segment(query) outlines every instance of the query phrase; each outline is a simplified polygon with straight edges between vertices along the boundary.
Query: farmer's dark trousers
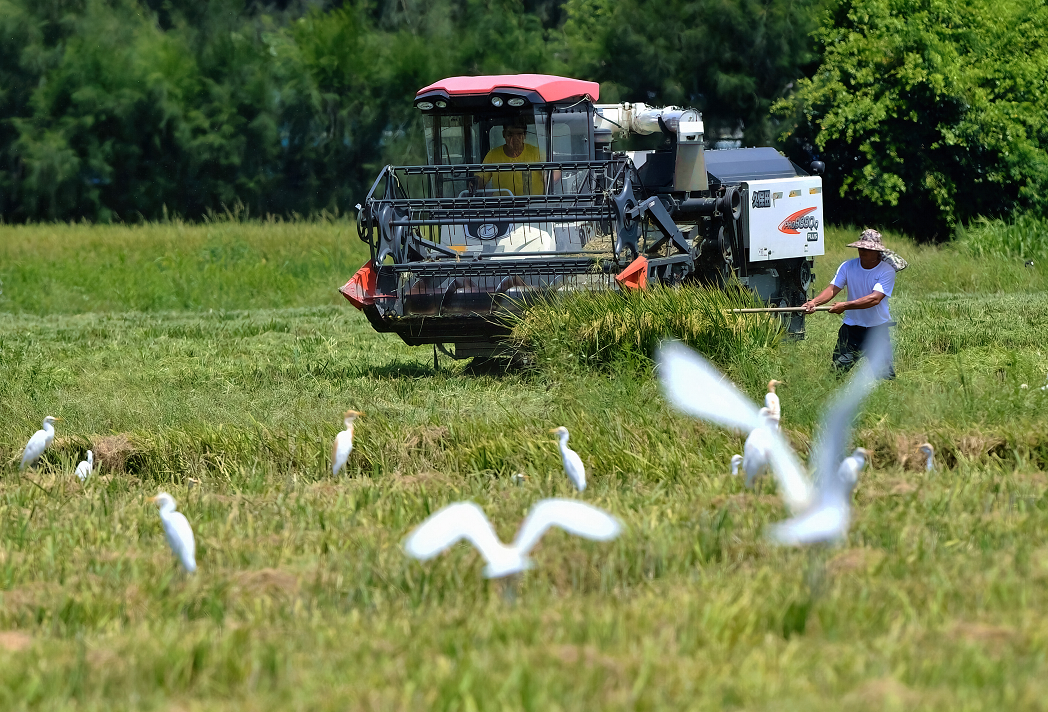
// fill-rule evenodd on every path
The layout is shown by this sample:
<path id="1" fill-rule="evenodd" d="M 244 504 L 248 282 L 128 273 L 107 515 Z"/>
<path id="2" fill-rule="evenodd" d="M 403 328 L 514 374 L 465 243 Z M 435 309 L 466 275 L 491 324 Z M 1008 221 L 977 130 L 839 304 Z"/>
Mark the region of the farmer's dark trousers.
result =
<path id="1" fill-rule="evenodd" d="M 889 329 L 892 323 L 887 323 L 874 327 L 870 327 L 842 324 L 838 333 L 838 338 L 833 354 L 833 365 L 841 373 L 847 372 L 857 363 L 863 352 L 868 339 L 888 339 L 890 348 L 890 336 Z M 887 378 L 894 379 L 896 374 L 893 367 L 890 363 Z"/>

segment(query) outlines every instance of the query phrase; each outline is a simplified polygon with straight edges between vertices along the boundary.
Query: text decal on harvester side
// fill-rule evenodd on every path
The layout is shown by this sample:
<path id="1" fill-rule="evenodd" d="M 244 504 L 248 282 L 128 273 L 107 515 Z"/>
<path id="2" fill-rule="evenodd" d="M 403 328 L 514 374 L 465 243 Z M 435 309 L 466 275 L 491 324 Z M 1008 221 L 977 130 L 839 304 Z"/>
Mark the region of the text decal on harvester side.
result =
<path id="1" fill-rule="evenodd" d="M 790 215 L 783 220 L 778 227 L 779 231 L 786 234 L 800 234 L 801 230 L 809 231 L 814 231 L 818 229 L 819 222 L 816 216 L 808 215 L 818 209 L 815 207 L 809 207 L 796 212 Z"/>
<path id="2" fill-rule="evenodd" d="M 821 178 L 815 176 L 799 176 L 791 178 L 778 178 L 747 181 L 746 186 L 749 192 L 744 204 L 744 220 L 748 222 L 750 238 L 749 255 L 751 261 L 763 262 L 802 258 L 808 259 L 824 254 L 823 198 Z"/>

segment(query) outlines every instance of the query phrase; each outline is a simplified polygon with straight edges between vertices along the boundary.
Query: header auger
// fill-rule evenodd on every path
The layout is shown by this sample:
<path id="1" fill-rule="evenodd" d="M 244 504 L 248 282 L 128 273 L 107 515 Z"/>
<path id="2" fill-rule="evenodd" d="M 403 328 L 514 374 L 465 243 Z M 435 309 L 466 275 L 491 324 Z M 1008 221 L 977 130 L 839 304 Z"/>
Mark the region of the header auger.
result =
<path id="1" fill-rule="evenodd" d="M 517 308 L 531 297 L 569 291 L 620 288 L 616 276 L 642 276 L 622 283 L 741 280 L 772 306 L 797 307 L 807 299 L 814 257 L 823 254 L 822 182 L 770 148 L 707 150 L 701 116 L 691 109 L 630 104 L 598 104 L 598 84 L 542 74 L 449 78 L 419 90 L 414 101 L 423 118 L 427 165 L 384 167 L 358 210 L 358 235 L 370 245 L 372 257 L 340 291 L 364 312 L 377 331 L 397 333 L 407 344 L 454 344 L 456 357 L 493 356 L 509 331 L 499 311 Z M 630 133 L 663 135 L 662 145 L 651 151 L 614 151 L 614 141 Z M 803 333 L 804 315 L 792 316 L 790 331 Z"/>

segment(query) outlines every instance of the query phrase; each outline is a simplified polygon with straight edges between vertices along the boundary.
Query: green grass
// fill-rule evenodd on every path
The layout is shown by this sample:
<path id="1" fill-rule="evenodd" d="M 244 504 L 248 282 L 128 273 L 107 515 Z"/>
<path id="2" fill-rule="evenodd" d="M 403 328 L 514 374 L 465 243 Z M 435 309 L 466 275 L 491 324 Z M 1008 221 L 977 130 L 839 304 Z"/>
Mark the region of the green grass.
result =
<path id="1" fill-rule="evenodd" d="M 334 292 L 367 257 L 351 224 L 335 222 L 91 228 L 76 226 L 0 227 L 0 404 L 0 710 L 687 709 L 1035 709 L 1044 706 L 1048 647 L 1048 460 L 1045 380 L 1048 288 L 1040 265 L 887 239 L 911 262 L 893 296 L 899 378 L 875 391 L 860 416 L 854 439 L 876 453 L 856 492 L 856 519 L 846 547 L 814 552 L 775 549 L 763 540 L 764 527 L 785 514 L 769 481 L 753 494 L 725 472 L 743 437 L 668 412 L 639 349 L 590 369 L 572 342 L 550 346 L 536 368 L 476 376 L 457 364 L 378 333 Z M 504 539 L 542 496 L 572 496 L 548 428 L 564 424 L 588 467 L 590 486 L 581 498 L 614 512 L 628 528 L 613 544 L 589 544 L 555 531 L 543 540 L 515 604 L 482 576 L 479 558 L 464 546 L 423 565 L 406 559 L 399 548 L 405 534 L 435 508 L 466 497 L 483 506 Z M 754 398 L 771 375 L 783 380 L 784 427 L 799 446 L 809 441 L 825 400 L 837 386 L 828 360 L 839 319 L 823 313 L 809 318 L 807 340 L 760 347 L 758 356 L 726 348 L 721 359 Z M 192 580 L 178 574 L 148 495 L 170 490 L 197 531 L 199 572 Z M 347 475 L 331 478 L 327 450 L 346 407 L 364 411 Z M 47 413 L 65 417 L 40 468 L 21 478 L 16 468 L 22 445 Z M 86 447 L 113 449 L 117 434 L 126 434 L 122 467 L 113 454 L 84 488 L 70 474 Z M 947 469 L 930 478 L 914 471 L 917 444 L 927 438 L 940 448 Z M 831 254 L 816 263 L 820 287 L 844 257 L 851 231 L 830 231 Z M 208 244 L 244 245 L 239 257 L 219 263 L 199 257 Z M 565 334 L 590 319 L 580 303 Z M 516 471 L 530 474 L 525 487 L 509 484 Z M 167 254 L 178 270 L 154 267 Z"/>
<path id="2" fill-rule="evenodd" d="M 350 220 L 317 220 L 245 222 L 221 220 L 199 225 L 181 223 L 80 227 L 58 224 L 0 226 L 0 311 L 43 315 L 134 311 L 143 312 L 257 309 L 344 303 L 337 290 L 368 258 L 368 247 L 357 238 L 356 227 Z"/>
<path id="3" fill-rule="evenodd" d="M 957 241 L 968 253 L 978 258 L 994 258 L 1031 260 L 1048 259 L 1048 221 L 1037 218 L 1030 214 L 1022 214 L 1009 221 L 998 219 L 980 219 L 966 229 L 962 227 L 958 229 Z"/>

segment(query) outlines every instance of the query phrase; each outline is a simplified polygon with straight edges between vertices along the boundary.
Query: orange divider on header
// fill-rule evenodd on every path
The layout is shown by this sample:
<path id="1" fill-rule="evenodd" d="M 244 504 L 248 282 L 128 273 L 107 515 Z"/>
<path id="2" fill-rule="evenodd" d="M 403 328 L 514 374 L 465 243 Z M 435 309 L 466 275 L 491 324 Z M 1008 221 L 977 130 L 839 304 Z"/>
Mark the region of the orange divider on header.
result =
<path id="1" fill-rule="evenodd" d="M 634 289 L 646 289 L 647 285 L 647 280 L 648 262 L 644 256 L 639 256 L 619 274 L 615 278 L 623 288 Z"/>
<path id="2" fill-rule="evenodd" d="M 374 304 L 374 298 L 377 286 L 377 271 L 374 267 L 373 261 L 369 260 L 358 271 L 339 291 L 358 309 L 362 309 L 366 306 Z"/>

